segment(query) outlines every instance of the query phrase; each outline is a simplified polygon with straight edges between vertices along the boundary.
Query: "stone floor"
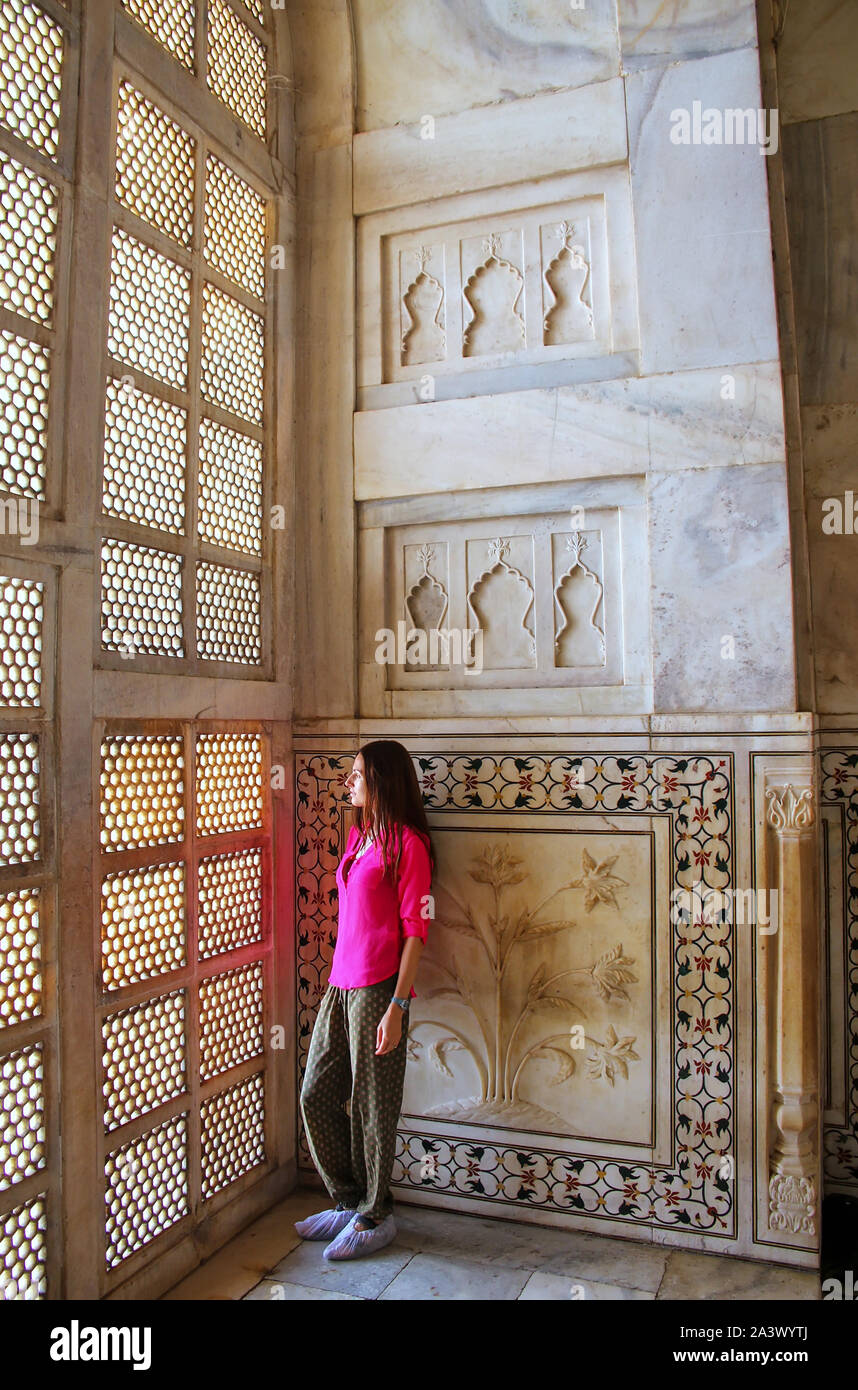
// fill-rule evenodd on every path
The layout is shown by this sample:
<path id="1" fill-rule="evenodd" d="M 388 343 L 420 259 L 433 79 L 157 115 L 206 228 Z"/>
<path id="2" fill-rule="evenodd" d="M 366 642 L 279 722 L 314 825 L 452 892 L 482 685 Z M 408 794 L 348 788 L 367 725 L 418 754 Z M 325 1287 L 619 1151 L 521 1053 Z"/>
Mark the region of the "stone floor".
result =
<path id="1" fill-rule="evenodd" d="M 727 1257 L 666 1249 L 608 1237 L 440 1211 L 396 1202 L 397 1240 L 374 1256 L 334 1264 L 323 1259 L 323 1242 L 301 1242 L 292 1223 L 326 1206 L 325 1193 L 302 1187 L 266 1214 L 165 1295 L 165 1299 L 225 1300 L 497 1300 L 818 1300 L 821 1296 L 817 1274 Z"/>

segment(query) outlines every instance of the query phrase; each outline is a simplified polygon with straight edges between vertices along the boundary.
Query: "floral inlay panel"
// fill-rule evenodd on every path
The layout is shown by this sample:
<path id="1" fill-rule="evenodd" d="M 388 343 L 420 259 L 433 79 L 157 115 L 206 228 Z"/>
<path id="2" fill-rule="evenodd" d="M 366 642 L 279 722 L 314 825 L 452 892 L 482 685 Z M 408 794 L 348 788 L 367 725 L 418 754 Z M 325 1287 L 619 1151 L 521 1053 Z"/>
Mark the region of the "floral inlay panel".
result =
<path id="1" fill-rule="evenodd" d="M 518 1208 L 535 1207 L 554 1213 L 590 1214 L 627 1224 L 702 1230 L 721 1236 L 736 1235 L 735 1191 L 739 1178 L 734 1161 L 734 997 L 732 927 L 703 915 L 676 914 L 672 926 L 672 1068 L 673 1160 L 670 1164 L 627 1162 L 610 1155 L 570 1156 L 550 1136 L 526 1144 L 505 1142 L 496 1127 L 485 1141 L 459 1136 L 450 1117 L 425 1124 L 403 1117 L 393 1184 Z M 734 836 L 732 757 L 725 755 L 498 754 L 412 753 L 433 827 L 443 832 L 444 816 L 462 812 L 529 813 L 535 830 L 549 830 L 552 817 L 574 813 L 667 815 L 670 824 L 671 889 L 724 889 L 733 885 Z M 298 1055 L 302 1074 L 315 1011 L 325 987 L 336 928 L 335 872 L 348 821 L 344 784 L 353 754 L 297 753 Z M 591 1039 L 575 1057 L 579 1082 L 614 1090 L 632 1083 L 638 1046 L 620 1016 L 601 1032 L 564 1013 L 564 1032 L 577 1020 Z M 570 834 L 569 882 L 581 879 L 570 899 L 576 915 L 586 917 L 586 893 L 604 903 L 628 875 L 592 853 L 585 835 Z M 596 983 L 599 973 L 618 1007 L 627 1005 L 618 992 L 639 987 L 625 976 L 641 969 L 631 950 L 612 956 L 623 935 L 607 938 L 601 955 L 568 965 Z M 497 1086 L 509 1096 L 521 1054 L 494 1063 L 494 1083 L 484 1057 L 487 1096 Z M 572 977 L 551 983 L 537 971 L 524 982 L 536 997 L 546 988 L 576 1000 Z M 518 930 L 565 919 L 544 912 L 532 915 Z M 496 875 L 501 862 L 488 856 L 484 873 Z M 441 1055 L 447 1066 L 460 1055 L 448 1046 Z M 302 1134 L 301 1163 L 312 1167 Z M 502 875 L 518 869 L 507 860 Z M 428 986 L 429 968 L 417 991 Z M 441 893 L 435 910 L 443 916 Z M 430 1132 L 449 1124 L 449 1133 Z"/>

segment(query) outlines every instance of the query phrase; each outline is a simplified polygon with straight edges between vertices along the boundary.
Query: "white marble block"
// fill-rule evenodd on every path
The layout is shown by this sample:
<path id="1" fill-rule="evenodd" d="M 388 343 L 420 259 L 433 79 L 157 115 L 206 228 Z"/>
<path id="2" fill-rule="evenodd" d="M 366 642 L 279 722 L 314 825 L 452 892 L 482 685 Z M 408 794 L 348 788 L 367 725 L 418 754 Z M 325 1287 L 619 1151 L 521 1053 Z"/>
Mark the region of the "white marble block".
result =
<path id="1" fill-rule="evenodd" d="M 643 373 L 774 360 L 778 355 L 765 156 L 757 144 L 672 144 L 673 111 L 700 109 L 760 110 L 761 105 L 758 57 L 753 47 L 741 51 L 634 73 L 626 79 L 630 154 L 636 242 Z"/>
<path id="2" fill-rule="evenodd" d="M 781 464 L 654 475 L 649 481 L 652 630 L 655 709 L 660 710 L 782 710 L 794 708 L 795 686 L 789 527 L 785 476 Z"/>

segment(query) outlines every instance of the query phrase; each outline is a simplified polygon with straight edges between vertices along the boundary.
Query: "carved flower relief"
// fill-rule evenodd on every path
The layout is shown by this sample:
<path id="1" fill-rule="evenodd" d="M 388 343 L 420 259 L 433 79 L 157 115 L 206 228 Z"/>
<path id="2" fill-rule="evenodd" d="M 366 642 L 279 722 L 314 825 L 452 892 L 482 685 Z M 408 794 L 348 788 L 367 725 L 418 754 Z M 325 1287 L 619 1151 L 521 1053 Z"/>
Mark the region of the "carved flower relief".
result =
<path id="1" fill-rule="evenodd" d="M 612 1024 L 607 1026 L 607 1040 L 604 1044 L 595 1042 L 592 1051 L 587 1059 L 590 1076 L 595 1079 L 606 1079 L 612 1087 L 618 1071 L 626 1080 L 629 1076 L 628 1061 L 639 1060 L 639 1055 L 633 1049 L 633 1043 L 637 1040 L 632 1036 L 618 1037 Z"/>
<path id="2" fill-rule="evenodd" d="M 476 866 L 468 870 L 470 876 L 474 881 L 490 885 L 495 888 L 520 883 L 528 875 L 516 867 L 522 862 L 512 854 L 508 846 L 486 846 L 481 854 L 471 861 Z"/>
<path id="3" fill-rule="evenodd" d="M 543 915 L 553 899 L 574 890 L 583 890 L 586 911 L 601 903 L 618 910 L 616 890 L 627 883 L 612 871 L 618 855 L 599 862 L 582 849 L 582 873 L 533 905 L 503 910 L 507 890 L 529 878 L 529 873 L 507 844 L 484 844 L 466 871 L 473 882 L 491 890 L 492 903 L 460 899 L 440 878 L 435 889 L 442 906 L 435 918 L 436 925 L 466 937 L 479 947 L 481 964 L 463 969 L 452 954 L 445 960 L 428 958 L 434 970 L 443 977 L 443 983 L 422 993 L 422 1004 L 445 998 L 471 1015 L 471 1026 L 453 1024 L 449 1016 L 414 1018 L 407 1048 L 413 1059 L 424 1054 L 438 1073 L 453 1078 L 447 1055 L 456 1052 L 466 1052 L 478 1070 L 480 1094 L 443 1103 L 425 1113 L 457 1115 L 463 1119 L 499 1120 L 531 1129 L 556 1128 L 563 1120 L 521 1095 L 522 1077 L 533 1061 L 540 1059 L 556 1063 L 552 1086 L 568 1081 L 576 1072 L 578 1050 L 588 1046 L 589 1077 L 613 1085 L 618 1076 L 628 1079 L 630 1062 L 640 1060 L 631 1035 L 620 1036 L 611 1024 L 604 1041 L 589 1035 L 578 1020 L 587 1020 L 586 995 L 577 996 L 589 980 L 602 1001 L 631 1001 L 628 986 L 637 982 L 633 958 L 625 956 L 621 942 L 609 948 L 594 963 L 552 972 L 546 960 L 535 960 L 523 1001 L 509 1013 L 512 998 L 504 983 L 520 976 L 521 965 L 511 965 L 514 951 L 576 929 L 575 919 Z M 429 1028 L 440 1034 L 429 1046 L 413 1038 L 414 1031 Z M 568 993 L 557 990 L 560 981 L 569 982 Z M 538 1022 L 553 1013 L 557 1024 Z M 479 1041 L 469 1034 L 474 1027 Z"/>
<path id="4" fill-rule="evenodd" d="M 616 997 L 631 1001 L 625 985 L 637 981 L 637 977 L 628 967 L 634 963 L 633 958 L 625 958 L 621 943 L 607 952 L 595 963 L 590 972 L 601 998 L 606 1001 Z"/>
<path id="5" fill-rule="evenodd" d="M 628 885 L 626 881 L 611 873 L 613 866 L 617 861 L 618 856 L 613 856 L 598 864 L 585 848 L 582 854 L 582 863 L 584 871 L 581 877 L 571 882 L 569 887 L 583 887 L 585 891 L 585 909 L 588 913 L 599 903 L 608 903 L 618 908 L 615 893 L 615 887 Z"/>

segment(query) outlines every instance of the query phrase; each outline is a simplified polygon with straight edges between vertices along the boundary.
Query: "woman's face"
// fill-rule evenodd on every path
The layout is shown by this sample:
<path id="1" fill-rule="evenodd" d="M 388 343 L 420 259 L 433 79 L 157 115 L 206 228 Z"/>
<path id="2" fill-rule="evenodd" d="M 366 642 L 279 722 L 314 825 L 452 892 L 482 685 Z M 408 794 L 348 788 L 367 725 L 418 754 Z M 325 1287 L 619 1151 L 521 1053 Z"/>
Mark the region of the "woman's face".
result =
<path id="1" fill-rule="evenodd" d="M 355 757 L 352 770 L 346 781 L 346 785 L 349 791 L 351 804 L 360 807 L 366 805 L 366 787 L 364 763 L 362 756 L 359 752 Z"/>

